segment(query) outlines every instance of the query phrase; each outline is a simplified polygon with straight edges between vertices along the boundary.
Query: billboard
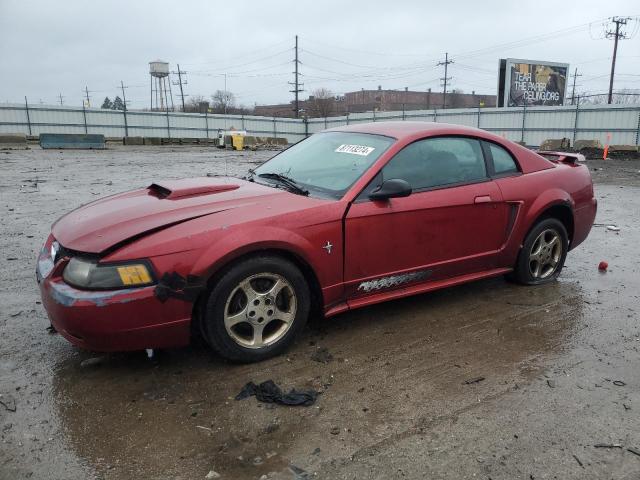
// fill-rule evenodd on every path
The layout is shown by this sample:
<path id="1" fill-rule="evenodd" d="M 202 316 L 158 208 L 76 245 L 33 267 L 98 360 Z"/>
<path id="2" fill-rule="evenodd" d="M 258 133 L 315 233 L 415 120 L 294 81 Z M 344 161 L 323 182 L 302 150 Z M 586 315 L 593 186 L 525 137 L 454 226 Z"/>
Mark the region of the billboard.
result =
<path id="1" fill-rule="evenodd" d="M 549 105 L 555 106 L 564 104 L 567 76 L 569 69 L 569 64 L 552 62 L 516 59 L 509 58 L 500 60 L 498 86 L 498 107 L 516 107 L 526 105 L 526 106 Z"/>

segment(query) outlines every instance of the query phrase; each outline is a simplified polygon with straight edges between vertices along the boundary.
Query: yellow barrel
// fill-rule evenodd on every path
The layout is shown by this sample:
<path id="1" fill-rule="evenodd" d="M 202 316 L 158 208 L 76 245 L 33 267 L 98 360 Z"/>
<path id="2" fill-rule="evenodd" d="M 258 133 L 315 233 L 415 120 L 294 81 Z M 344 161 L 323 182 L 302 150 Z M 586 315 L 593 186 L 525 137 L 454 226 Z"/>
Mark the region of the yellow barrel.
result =
<path id="1" fill-rule="evenodd" d="M 243 136 L 241 135 L 232 135 L 232 144 L 234 149 L 237 150 L 243 150 L 244 142 Z"/>

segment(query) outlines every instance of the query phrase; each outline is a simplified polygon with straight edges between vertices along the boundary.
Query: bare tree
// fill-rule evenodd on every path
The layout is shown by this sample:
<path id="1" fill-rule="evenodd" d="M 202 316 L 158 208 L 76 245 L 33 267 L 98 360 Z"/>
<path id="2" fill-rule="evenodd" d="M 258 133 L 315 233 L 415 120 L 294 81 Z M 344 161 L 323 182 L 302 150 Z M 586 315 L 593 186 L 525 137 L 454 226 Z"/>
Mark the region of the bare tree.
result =
<path id="1" fill-rule="evenodd" d="M 221 90 L 217 90 L 211 97 L 213 105 L 213 111 L 216 113 L 229 113 L 229 111 L 235 107 L 235 96 L 232 92 L 228 91 Z"/>
<path id="2" fill-rule="evenodd" d="M 208 109 L 209 102 L 204 96 L 200 95 L 193 95 L 188 100 L 185 105 L 185 112 L 194 112 L 205 113 L 205 110 Z"/>
<path id="3" fill-rule="evenodd" d="M 307 101 L 307 112 L 310 117 L 327 117 L 331 115 L 335 112 L 336 106 L 335 95 L 328 89 L 324 88 L 320 88 L 313 91 L 312 94 Z"/>

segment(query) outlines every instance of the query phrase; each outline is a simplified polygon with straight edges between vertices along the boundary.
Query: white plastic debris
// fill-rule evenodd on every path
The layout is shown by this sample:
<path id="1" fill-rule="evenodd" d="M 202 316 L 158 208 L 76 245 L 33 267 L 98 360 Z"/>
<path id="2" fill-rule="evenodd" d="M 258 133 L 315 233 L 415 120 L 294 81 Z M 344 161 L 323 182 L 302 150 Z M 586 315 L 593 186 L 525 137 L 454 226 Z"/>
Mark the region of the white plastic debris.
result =
<path id="1" fill-rule="evenodd" d="M 616 231 L 620 231 L 620 228 L 614 225 L 608 225 L 607 228 L 607 230 L 618 232 Z"/>

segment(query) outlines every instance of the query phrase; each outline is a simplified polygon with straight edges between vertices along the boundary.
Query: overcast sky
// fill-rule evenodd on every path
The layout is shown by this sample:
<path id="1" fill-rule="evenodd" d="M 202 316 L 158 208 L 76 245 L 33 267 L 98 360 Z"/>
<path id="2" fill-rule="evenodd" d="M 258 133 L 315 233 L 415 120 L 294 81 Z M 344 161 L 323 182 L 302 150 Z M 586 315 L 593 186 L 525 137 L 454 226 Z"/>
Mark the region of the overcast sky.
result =
<path id="1" fill-rule="evenodd" d="M 305 83 L 303 97 L 322 86 L 337 94 L 364 88 L 439 90 L 443 70 L 435 65 L 448 52 L 455 63 L 450 66 L 451 88 L 495 95 L 498 59 L 508 57 L 565 62 L 582 74 L 577 83 L 579 92 L 606 92 L 614 41 L 604 38 L 607 16 L 636 16 L 626 30 L 635 36 L 619 43 L 615 89 L 640 88 L 640 36 L 637 32 L 640 4 L 637 0 L 591 0 L 576 2 L 540 0 L 533 2 L 458 0 L 437 3 L 420 0 L 393 1 L 268 1 L 57 0 L 0 0 L 0 102 L 23 102 L 25 94 L 32 103 L 59 104 L 59 93 L 65 105 L 82 105 L 84 86 L 88 86 L 93 106 L 99 106 L 105 96 L 114 97 L 122 80 L 126 86 L 130 108 L 145 108 L 149 103 L 148 62 L 159 58 L 188 72 L 184 94 L 208 96 L 226 84 L 244 106 L 291 101 L 294 35 L 299 35 L 301 80 Z M 173 87 L 174 102 L 178 103 L 178 87 Z"/>

